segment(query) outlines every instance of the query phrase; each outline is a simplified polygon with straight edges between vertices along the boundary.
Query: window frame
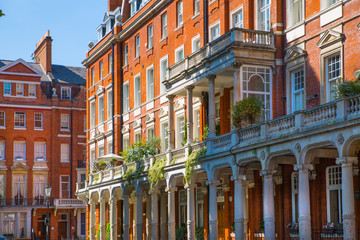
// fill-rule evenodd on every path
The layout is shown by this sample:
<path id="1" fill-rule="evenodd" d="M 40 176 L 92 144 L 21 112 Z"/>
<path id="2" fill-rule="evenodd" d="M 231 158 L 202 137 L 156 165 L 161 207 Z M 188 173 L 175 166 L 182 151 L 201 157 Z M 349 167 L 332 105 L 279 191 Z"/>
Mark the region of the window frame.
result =
<path id="1" fill-rule="evenodd" d="M 221 36 L 221 29 L 220 20 L 219 20 L 215 22 L 209 26 L 209 38 L 210 42 L 214 41 L 215 40 Z M 218 35 L 214 36 L 213 35 L 212 33 L 214 32 L 212 30 L 216 28 L 220 29 L 218 31 Z"/>
<path id="2" fill-rule="evenodd" d="M 152 66 L 147 67 L 146 72 L 146 88 L 147 86 L 146 93 L 147 101 L 150 101 L 154 99 L 155 95 L 155 90 L 154 83 L 155 85 L 154 72 L 154 65 L 150 65 Z M 152 71 L 152 82 L 151 84 L 149 75 L 150 76 L 149 72 Z M 152 92 L 152 95 L 149 94 Z"/>
<path id="3" fill-rule="evenodd" d="M 125 113 L 129 112 L 130 108 L 130 99 L 129 92 L 130 94 L 129 85 L 129 81 L 128 81 L 123 84 L 123 93 L 124 97 L 123 108 L 123 112 Z"/>
<path id="4" fill-rule="evenodd" d="M 68 175 L 60 175 L 60 180 L 59 182 L 60 186 L 59 190 L 60 188 L 60 199 L 67 199 L 71 198 L 70 193 L 70 176 Z M 67 182 L 67 188 L 68 196 L 67 198 L 63 196 L 63 184 L 66 184 Z M 62 181 L 62 177 L 68 177 L 68 181 Z"/>
<path id="5" fill-rule="evenodd" d="M 177 24 L 177 28 L 179 28 L 183 26 L 183 2 L 182 0 L 178 0 L 176 3 L 176 13 L 177 19 L 176 17 Z"/>
<path id="6" fill-rule="evenodd" d="M 140 56 L 140 43 L 141 45 L 140 40 L 140 34 L 137 34 L 135 37 L 135 60 L 139 58 Z"/>
<path id="7" fill-rule="evenodd" d="M 147 48 L 149 49 L 153 48 L 153 25 L 152 23 L 148 25 L 147 30 Z"/>
<path id="8" fill-rule="evenodd" d="M 187 193 L 186 189 L 182 189 L 178 191 L 178 224 L 180 226 L 185 225 L 186 227 L 187 221 Z M 186 201 L 184 202 L 181 201 L 181 194 L 185 194 Z M 181 213 L 183 209 L 181 208 L 185 208 L 184 215 L 184 219 L 182 219 L 182 217 Z"/>
<path id="9" fill-rule="evenodd" d="M 13 151 L 14 149 L 13 155 L 14 161 L 26 161 L 26 141 L 21 140 L 17 140 L 13 142 Z M 17 148 L 16 144 L 19 144 L 23 145 L 23 149 L 19 150 L 15 149 Z M 16 154 L 21 151 L 20 155 L 16 155 Z M 17 145 L 19 146 L 21 145 Z M 21 156 L 22 155 L 24 156 Z"/>
<path id="10" fill-rule="evenodd" d="M 161 33 L 162 39 L 168 38 L 166 37 L 168 36 L 167 29 L 167 12 L 164 12 L 161 16 Z"/>
<path id="11" fill-rule="evenodd" d="M 12 83 L 8 82 L 4 82 L 4 94 L 2 95 L 7 96 L 11 96 L 12 94 Z M 6 90 L 10 91 L 9 92 L 8 94 Z"/>
<path id="12" fill-rule="evenodd" d="M 243 4 L 242 5 L 232 11 L 231 10 L 230 17 L 230 24 L 231 28 L 243 28 L 244 21 L 244 17 Z M 234 23 L 235 18 L 234 17 L 240 12 L 241 12 L 242 18 L 243 19 L 239 22 L 241 22 L 240 27 L 235 25 L 237 25 L 237 23 Z"/>
<path id="13" fill-rule="evenodd" d="M 26 129 L 26 112 L 14 112 L 14 128 L 17 129 Z M 16 126 L 17 118 L 17 114 L 19 114 L 23 115 L 23 126 L 17 125 L 19 126 Z"/>
<path id="14" fill-rule="evenodd" d="M 60 146 L 60 162 L 70 162 L 70 147 L 68 143 L 61 143 Z M 65 157 L 65 153 L 67 154 L 66 159 L 62 157 Z M 62 150 L 66 150 L 66 152 L 64 151 Z"/>
<path id="15" fill-rule="evenodd" d="M 95 85 L 95 69 L 94 65 L 91 69 L 91 80 L 92 86 Z"/>
<path id="16" fill-rule="evenodd" d="M 36 97 L 36 84 L 28 84 L 28 96 L 31 97 Z"/>
<path id="17" fill-rule="evenodd" d="M 104 107 L 104 96 L 102 93 L 102 95 L 98 97 L 98 124 L 103 123 L 104 121 L 104 116 L 105 112 Z"/>
<path id="18" fill-rule="evenodd" d="M 35 141 L 34 144 L 34 160 L 37 161 L 46 161 L 46 142 L 44 141 Z M 43 146 L 40 146 L 44 148 L 43 155 L 42 159 L 40 155 L 40 158 L 38 153 L 42 153 L 43 152 L 39 152 L 35 149 L 37 149 L 36 145 L 38 145 L 38 144 Z M 43 160 L 40 160 L 41 159 Z"/>
<path id="19" fill-rule="evenodd" d="M 5 160 L 5 152 L 6 150 L 5 141 L 6 140 L 2 139 L 0 141 L 0 160 Z"/>
<path id="20" fill-rule="evenodd" d="M 185 138 L 185 128 L 187 127 L 185 121 L 185 115 L 181 113 L 176 116 L 176 147 L 178 148 L 183 147 L 182 144 Z"/>
<path id="21" fill-rule="evenodd" d="M 335 52 L 331 52 L 333 53 L 326 56 L 324 56 L 324 62 L 325 66 L 324 67 L 325 73 L 325 77 L 326 95 L 326 102 L 334 101 L 336 98 L 336 94 L 334 99 L 332 99 L 331 86 L 331 82 L 335 82 L 335 87 L 339 81 L 341 81 L 343 75 L 342 56 L 341 52 L 337 51 Z M 338 77 L 329 79 L 329 59 L 336 56 L 339 56 L 339 70 L 338 70 L 340 74 Z"/>
<path id="22" fill-rule="evenodd" d="M 331 208 L 330 203 L 330 191 L 338 191 L 338 217 L 339 221 L 338 223 L 342 223 L 342 201 L 343 203 L 342 194 L 342 170 L 341 165 L 334 165 L 332 166 L 328 166 L 326 169 L 326 194 L 327 214 L 327 222 L 331 222 L 337 223 L 335 220 L 334 222 L 331 218 L 331 211 L 335 210 Z M 329 184 L 330 180 L 329 171 L 331 169 L 336 169 L 340 170 L 336 173 L 339 175 L 338 179 L 340 180 L 340 184 Z"/>
<path id="23" fill-rule="evenodd" d="M 24 83 L 16 83 L 16 96 L 24 96 Z M 21 86 L 21 93 L 19 92 L 18 91 Z M 19 93 L 21 94 L 18 94 Z"/>
<path id="24" fill-rule="evenodd" d="M 102 59 L 99 63 L 99 75 L 100 81 L 103 80 L 104 77 L 103 72 L 103 61 Z"/>
<path id="25" fill-rule="evenodd" d="M 162 94 L 166 92 L 166 86 L 162 83 L 165 79 L 166 81 L 167 75 L 167 70 L 169 66 L 168 61 L 168 55 L 166 55 L 160 59 L 160 70 L 159 72 L 160 76 L 159 80 L 160 78 L 160 94 Z M 166 67 L 167 65 L 166 69 L 163 69 L 163 62 L 165 62 L 166 60 Z"/>
<path id="26" fill-rule="evenodd" d="M 257 13 L 258 13 L 257 22 L 258 23 L 257 26 L 258 30 L 266 31 L 270 31 L 271 27 L 271 0 L 268 1 L 270 2 L 263 7 L 261 5 L 261 1 L 267 1 L 265 0 L 259 0 L 257 1 L 256 2 L 258 6 L 258 10 Z M 269 14 L 268 18 L 269 22 L 268 26 L 264 26 L 266 25 L 262 24 L 268 20 L 266 18 L 265 21 L 262 21 L 262 13 L 267 11 L 269 8 L 268 16 Z M 266 15 L 268 14 L 266 13 L 265 13 Z"/>
<path id="27" fill-rule="evenodd" d="M 2 122 L 4 123 L 0 125 L 0 128 L 6 128 L 6 112 L 4 111 L 0 111 L 0 124 Z"/>
<path id="28" fill-rule="evenodd" d="M 129 63 L 128 58 L 128 44 L 125 44 L 124 49 L 124 67 L 128 66 Z"/>
<path id="29" fill-rule="evenodd" d="M 303 0 L 287 0 L 288 9 L 287 10 L 287 27 L 291 27 L 296 25 L 301 22 L 304 21 L 305 11 L 305 1 Z M 302 9 L 298 10 L 301 15 L 298 20 L 295 20 L 294 7 L 295 2 L 300 2 L 301 1 L 300 6 L 301 4 L 301 8 Z"/>
<path id="30" fill-rule="evenodd" d="M 161 140 L 162 144 L 162 152 L 166 152 L 169 146 L 168 145 L 168 139 L 169 137 L 168 130 L 169 132 L 168 123 L 167 121 L 162 121 L 160 124 L 161 136 L 162 142 Z"/>
<path id="31" fill-rule="evenodd" d="M 112 73 L 113 59 L 113 54 L 111 51 L 108 55 L 108 70 L 109 74 Z"/>
<path id="32" fill-rule="evenodd" d="M 183 60 L 184 60 L 185 56 L 184 47 L 184 45 L 182 45 L 178 47 L 175 49 L 175 63 L 177 63 Z M 179 59 L 178 54 L 181 50 L 182 52 L 182 57 L 183 58 Z"/>
<path id="33" fill-rule="evenodd" d="M 298 204 L 299 194 L 299 173 L 297 172 L 292 172 L 291 177 L 291 185 L 292 203 L 292 222 L 297 224 L 299 215 L 298 211 L 298 207 L 299 203 Z"/>
<path id="34" fill-rule="evenodd" d="M 107 120 L 108 120 L 112 119 L 113 115 L 113 91 L 110 89 L 108 89 L 107 94 Z"/>
<path id="35" fill-rule="evenodd" d="M 196 16 L 200 14 L 200 0 L 194 0 L 193 3 L 193 16 Z"/>
<path id="36" fill-rule="evenodd" d="M 299 68 L 295 69 L 290 73 L 291 81 L 291 90 L 292 112 L 293 112 L 306 109 L 305 108 L 305 96 L 306 83 L 304 67 L 302 66 Z M 299 72 L 301 71 L 303 72 L 302 76 L 303 80 L 303 86 L 302 90 L 295 90 L 295 74 Z M 301 104 L 301 108 L 297 110 L 296 111 L 296 106 L 295 95 L 297 94 L 300 93 L 301 95 L 302 102 Z"/>
<path id="37" fill-rule="evenodd" d="M 90 101 L 90 129 L 94 128 L 96 125 L 96 109 L 95 100 L 91 100 L 93 101 Z"/>
<path id="38" fill-rule="evenodd" d="M 135 76 L 134 77 L 134 108 L 140 107 L 141 105 L 141 75 L 140 73 Z M 137 86 L 137 82 L 138 80 L 139 84 Z"/>
<path id="39" fill-rule="evenodd" d="M 200 34 L 197 35 L 192 38 L 192 53 L 199 51 L 201 48 L 201 43 Z M 194 47 L 197 45 L 196 42 L 198 42 L 198 46 L 199 47 Z"/>
<path id="40" fill-rule="evenodd" d="M 38 130 L 42 130 L 43 128 L 43 113 L 35 112 L 34 115 L 34 129 Z M 41 124 L 41 127 L 37 127 L 36 124 L 38 122 L 42 123 Z M 40 120 L 36 118 L 38 117 L 36 116 L 41 116 L 41 119 Z"/>
<path id="41" fill-rule="evenodd" d="M 61 114 L 60 117 L 60 127 L 61 131 L 65 130 L 69 130 L 70 126 L 70 118 L 69 114 Z M 63 121 L 65 120 L 65 116 L 67 116 L 66 119 L 67 117 L 67 121 Z M 63 127 L 63 124 L 66 124 L 67 126 L 64 125 Z"/>
<path id="42" fill-rule="evenodd" d="M 61 86 L 61 99 L 64 100 L 71 100 L 71 87 L 69 87 Z"/>

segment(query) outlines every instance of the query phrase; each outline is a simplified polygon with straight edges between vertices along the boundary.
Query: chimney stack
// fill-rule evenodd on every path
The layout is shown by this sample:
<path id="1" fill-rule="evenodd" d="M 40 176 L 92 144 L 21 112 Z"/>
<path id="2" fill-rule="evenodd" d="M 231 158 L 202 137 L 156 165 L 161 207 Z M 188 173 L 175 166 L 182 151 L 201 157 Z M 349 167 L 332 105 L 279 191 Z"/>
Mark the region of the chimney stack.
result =
<path id="1" fill-rule="evenodd" d="M 108 11 L 114 11 L 117 7 L 122 5 L 122 0 L 108 0 Z"/>
<path id="2" fill-rule="evenodd" d="M 53 41 L 50 35 L 50 30 L 47 30 L 43 37 L 38 41 L 36 45 L 36 49 L 34 53 L 35 62 L 41 64 L 46 73 L 51 72 L 52 70 L 52 41 Z"/>

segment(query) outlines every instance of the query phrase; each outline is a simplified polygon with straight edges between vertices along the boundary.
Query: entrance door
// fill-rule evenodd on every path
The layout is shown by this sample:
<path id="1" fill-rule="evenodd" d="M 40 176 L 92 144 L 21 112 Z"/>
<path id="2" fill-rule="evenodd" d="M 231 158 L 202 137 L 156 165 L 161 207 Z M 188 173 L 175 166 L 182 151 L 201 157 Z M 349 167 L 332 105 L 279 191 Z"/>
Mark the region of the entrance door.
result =
<path id="1" fill-rule="evenodd" d="M 60 214 L 60 217 L 58 223 L 58 235 L 60 240 L 69 239 L 70 239 L 70 223 L 69 218 L 70 220 L 70 214 L 68 213 L 62 213 L 64 214 Z"/>
<path id="2" fill-rule="evenodd" d="M 46 238 L 46 227 L 45 222 L 46 214 L 39 214 L 37 218 L 37 230 L 36 234 L 38 239 L 43 240 L 47 239 Z"/>
<path id="3" fill-rule="evenodd" d="M 224 240 L 225 238 L 225 226 L 224 221 L 226 216 L 225 210 L 225 206 L 223 202 L 217 204 L 218 208 L 218 213 L 217 211 L 218 217 L 218 239 Z"/>

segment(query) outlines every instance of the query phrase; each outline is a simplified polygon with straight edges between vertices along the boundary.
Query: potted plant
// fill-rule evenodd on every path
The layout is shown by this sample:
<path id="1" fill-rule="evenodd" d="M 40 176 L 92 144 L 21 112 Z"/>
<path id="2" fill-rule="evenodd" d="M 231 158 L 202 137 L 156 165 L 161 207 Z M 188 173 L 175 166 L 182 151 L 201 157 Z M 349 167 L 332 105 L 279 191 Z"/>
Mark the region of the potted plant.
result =
<path id="1" fill-rule="evenodd" d="M 252 98 L 246 98 L 240 101 L 239 101 L 232 107 L 231 112 L 231 116 L 233 124 L 235 128 L 240 129 L 248 127 L 260 120 L 262 115 L 263 109 L 263 104 L 261 100 L 259 98 L 255 97 L 250 97 Z"/>
<path id="2" fill-rule="evenodd" d="M 234 238 L 235 236 L 235 232 L 234 231 L 235 227 L 235 223 L 233 222 L 230 227 L 232 232 L 230 233 L 230 237 Z"/>
<path id="3" fill-rule="evenodd" d="M 331 223 L 325 223 L 327 224 L 323 225 L 322 230 L 323 228 L 323 233 L 328 233 L 326 234 L 334 233 L 334 229 L 335 225 L 332 221 Z"/>
<path id="4" fill-rule="evenodd" d="M 338 234 L 343 234 L 343 224 L 341 223 L 337 224 L 336 224 L 334 228 L 334 232 Z"/>
<path id="5" fill-rule="evenodd" d="M 118 162 L 119 161 L 115 158 L 112 158 L 110 162 L 112 165 L 112 166 L 116 166 Z"/>
<path id="6" fill-rule="evenodd" d="M 100 161 L 99 163 L 98 161 L 98 165 L 100 169 L 100 170 L 104 170 L 106 167 L 106 162 L 102 161 Z"/>
<path id="7" fill-rule="evenodd" d="M 290 231 L 290 234 L 298 234 L 299 232 L 299 227 L 298 223 L 289 223 L 287 226 L 287 227 Z"/>

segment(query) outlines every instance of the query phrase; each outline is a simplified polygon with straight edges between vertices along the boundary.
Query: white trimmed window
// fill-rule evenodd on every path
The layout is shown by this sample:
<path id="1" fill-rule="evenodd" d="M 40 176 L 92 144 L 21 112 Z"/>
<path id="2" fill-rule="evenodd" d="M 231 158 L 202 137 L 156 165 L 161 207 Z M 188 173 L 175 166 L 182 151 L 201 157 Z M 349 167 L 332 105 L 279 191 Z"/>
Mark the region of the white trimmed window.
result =
<path id="1" fill-rule="evenodd" d="M 130 145 L 130 143 L 129 136 L 124 136 L 123 139 L 123 149 L 124 149 Z"/>
<path id="2" fill-rule="evenodd" d="M 100 98 L 99 96 L 98 105 L 98 124 L 103 122 L 104 120 L 104 98 L 102 95 Z"/>
<path id="3" fill-rule="evenodd" d="M 134 80 L 135 84 L 134 82 L 135 88 L 134 87 L 135 93 L 134 91 L 135 96 L 134 103 L 135 107 L 136 107 L 140 106 L 141 102 L 141 76 L 139 75 L 137 75 Z"/>
<path id="4" fill-rule="evenodd" d="M 292 189 L 291 187 L 292 193 L 292 222 L 294 223 L 298 222 L 299 214 L 298 215 L 298 210 L 299 202 L 298 204 L 299 185 L 299 181 L 298 172 L 293 172 L 291 175 L 291 183 Z"/>
<path id="5" fill-rule="evenodd" d="M 98 147 L 98 157 L 101 157 L 105 155 L 105 149 L 104 145 L 102 145 Z"/>
<path id="6" fill-rule="evenodd" d="M 200 12 L 200 0 L 194 0 L 194 16 L 198 15 Z"/>
<path id="7" fill-rule="evenodd" d="M 166 56 L 164 57 L 160 60 L 160 93 L 164 93 L 166 91 L 166 87 L 163 83 L 166 79 L 167 74 L 168 62 L 168 57 Z"/>
<path id="8" fill-rule="evenodd" d="M 304 83 L 305 85 L 304 76 L 304 72 L 303 68 L 296 70 L 291 73 L 292 83 L 292 108 L 293 112 L 301 110 L 305 109 L 304 108 L 305 103 L 303 102 L 305 101 L 304 94 Z"/>
<path id="9" fill-rule="evenodd" d="M 153 46 L 153 26 L 154 25 L 150 24 L 147 29 L 148 37 L 148 49 L 151 49 Z"/>
<path id="10" fill-rule="evenodd" d="M 147 139 L 153 138 L 155 136 L 154 132 L 154 128 L 152 127 L 150 128 L 148 128 L 147 131 Z"/>
<path id="11" fill-rule="evenodd" d="M 22 112 L 15 112 L 15 120 L 14 124 L 15 128 L 25 128 L 26 126 L 26 113 Z"/>
<path id="12" fill-rule="evenodd" d="M 71 100 L 71 88 L 69 87 L 61 87 L 61 99 L 66 100 Z"/>
<path id="13" fill-rule="evenodd" d="M 180 0 L 176 3 L 177 9 L 177 27 L 179 27 L 183 25 L 183 2 L 184 1 Z"/>
<path id="14" fill-rule="evenodd" d="M 45 175 L 34 175 L 34 182 L 33 191 L 35 200 L 40 201 L 38 200 L 43 200 L 45 196 L 45 191 L 46 179 Z M 42 202 L 38 202 L 39 205 Z"/>
<path id="15" fill-rule="evenodd" d="M 103 61 L 101 60 L 99 64 L 100 72 L 100 80 L 102 80 L 104 75 L 103 74 Z"/>
<path id="16" fill-rule="evenodd" d="M 26 196 L 26 183 L 25 178 L 26 180 L 26 175 L 24 174 L 14 174 L 13 177 L 13 196 L 15 199 L 15 204 L 18 205 L 22 203 L 21 201 L 17 202 L 17 200 L 22 199 Z"/>
<path id="17" fill-rule="evenodd" d="M 231 24 L 232 28 L 243 28 L 243 8 L 242 6 L 232 12 L 231 17 Z"/>
<path id="18" fill-rule="evenodd" d="M 28 96 L 35 97 L 36 95 L 36 85 L 34 84 L 29 84 L 28 87 Z"/>
<path id="19" fill-rule="evenodd" d="M 327 221 L 329 222 L 340 223 L 342 222 L 342 175 L 341 166 L 331 166 L 326 168 L 326 185 L 327 193 L 326 191 L 327 197 Z"/>
<path id="20" fill-rule="evenodd" d="M 16 83 L 16 95 L 19 96 L 24 96 L 24 84 L 22 83 Z"/>
<path id="21" fill-rule="evenodd" d="M 14 141 L 14 160 L 26 160 L 26 142 L 24 141 Z"/>
<path id="22" fill-rule="evenodd" d="M 203 227 L 204 225 L 204 195 L 202 189 L 203 188 L 196 188 L 196 227 Z"/>
<path id="23" fill-rule="evenodd" d="M 128 45 L 127 43 L 124 47 L 124 66 L 127 66 L 128 64 Z"/>
<path id="24" fill-rule="evenodd" d="M 177 118 L 177 147 L 181 147 L 183 142 L 185 138 L 185 117 L 182 116 Z"/>
<path id="25" fill-rule="evenodd" d="M 4 140 L 0 140 L 0 160 L 5 160 L 5 142 Z"/>
<path id="26" fill-rule="evenodd" d="M 111 90 L 107 92 L 107 120 L 111 119 L 113 115 L 113 94 Z"/>
<path id="27" fill-rule="evenodd" d="M 124 113 L 127 113 L 128 112 L 130 108 L 129 103 L 129 84 L 127 83 L 125 84 L 124 84 L 123 88 L 124 100 L 123 105 L 123 109 Z"/>
<path id="28" fill-rule="evenodd" d="M 178 191 L 179 205 L 179 226 L 182 227 L 186 226 L 187 222 L 187 197 L 186 190 L 184 189 Z"/>
<path id="29" fill-rule="evenodd" d="M 41 113 L 35 113 L 34 116 L 34 128 L 37 129 L 43 129 L 43 114 Z"/>
<path id="30" fill-rule="evenodd" d="M 162 39 L 166 38 L 167 36 L 167 14 L 165 11 L 165 13 L 161 15 L 161 33 Z"/>
<path id="31" fill-rule="evenodd" d="M 200 35 L 198 35 L 193 38 L 192 39 L 192 53 L 193 53 L 197 51 L 200 49 Z"/>
<path id="32" fill-rule="evenodd" d="M 36 161 L 46 161 L 46 142 L 35 142 L 34 145 L 34 156 Z"/>
<path id="33" fill-rule="evenodd" d="M 259 9 L 259 30 L 268 31 L 270 31 L 270 10 L 271 4 L 270 0 L 260 0 L 258 1 Z"/>
<path id="34" fill-rule="evenodd" d="M 108 72 L 111 73 L 112 72 L 113 62 L 113 56 L 112 51 L 108 56 Z"/>
<path id="35" fill-rule="evenodd" d="M 322 2 L 321 1 L 322 5 L 322 9 L 323 9 L 327 8 L 336 3 L 340 1 L 341 0 L 321 0 Z"/>
<path id="36" fill-rule="evenodd" d="M 4 174 L 0 174 L 0 204 L 2 205 L 3 202 L 5 197 L 5 191 L 6 181 L 5 176 Z"/>
<path id="37" fill-rule="evenodd" d="M 11 95 L 11 83 L 7 82 L 5 82 L 4 85 L 4 95 Z"/>
<path id="38" fill-rule="evenodd" d="M 60 198 L 70 198 L 70 193 L 69 188 L 70 190 L 70 176 L 60 176 Z"/>
<path id="39" fill-rule="evenodd" d="M 161 136 L 162 142 L 161 140 L 162 144 L 162 151 L 165 152 L 168 148 L 168 122 L 167 124 L 166 122 L 161 124 Z"/>
<path id="40" fill-rule="evenodd" d="M 154 67 L 152 66 L 147 69 L 147 76 L 146 74 L 147 82 L 147 101 L 153 100 L 154 96 Z"/>
<path id="41" fill-rule="evenodd" d="M 0 111 L 0 127 L 5 127 L 5 111 Z"/>
<path id="42" fill-rule="evenodd" d="M 218 38 L 219 36 L 220 38 L 220 21 L 217 21 L 217 22 L 213 24 L 210 26 L 209 27 L 210 41 L 212 41 Z"/>
<path id="43" fill-rule="evenodd" d="M 90 128 L 96 127 L 95 126 L 95 101 L 94 101 L 90 103 Z"/>
<path id="44" fill-rule="evenodd" d="M 108 141 L 107 144 L 107 154 L 113 153 L 113 142 L 112 141 Z"/>
<path id="45" fill-rule="evenodd" d="M 3 222 L 2 231 L 4 234 L 7 233 L 15 233 L 16 230 L 14 230 L 18 227 L 16 223 L 16 213 L 5 213 L 7 212 L 3 213 Z"/>
<path id="46" fill-rule="evenodd" d="M 184 47 L 183 45 L 179 47 L 175 50 L 175 63 L 176 63 L 184 59 Z"/>
<path id="47" fill-rule="evenodd" d="M 69 162 L 69 144 L 61 144 L 61 162 Z"/>
<path id="48" fill-rule="evenodd" d="M 141 131 L 137 132 L 136 132 L 134 136 L 134 142 L 138 142 L 141 141 Z"/>
<path id="49" fill-rule="evenodd" d="M 69 114 L 61 114 L 61 130 L 69 130 Z"/>
<path id="50" fill-rule="evenodd" d="M 95 83 L 95 67 L 92 67 L 91 70 L 91 75 L 92 85 L 96 84 Z"/>
<path id="51" fill-rule="evenodd" d="M 139 34 L 135 36 L 135 58 L 138 58 L 140 55 L 140 36 Z"/>
<path id="52" fill-rule="evenodd" d="M 304 19 L 304 0 L 288 0 L 289 7 L 288 16 L 289 26 L 292 26 L 301 21 Z"/>
<path id="53" fill-rule="evenodd" d="M 195 110 L 194 113 L 194 124 L 193 128 L 194 128 L 193 132 L 194 134 L 194 141 L 195 139 L 199 140 L 200 138 L 200 110 Z"/>
<path id="54" fill-rule="evenodd" d="M 326 95 L 327 101 L 332 101 L 336 99 L 337 95 L 337 85 L 341 77 L 341 59 L 340 54 L 336 54 L 326 58 L 325 63 L 326 61 L 326 69 L 325 67 L 326 75 Z"/>

